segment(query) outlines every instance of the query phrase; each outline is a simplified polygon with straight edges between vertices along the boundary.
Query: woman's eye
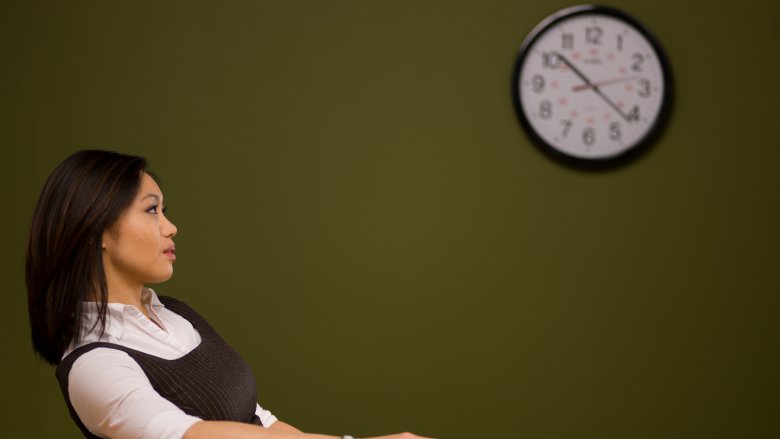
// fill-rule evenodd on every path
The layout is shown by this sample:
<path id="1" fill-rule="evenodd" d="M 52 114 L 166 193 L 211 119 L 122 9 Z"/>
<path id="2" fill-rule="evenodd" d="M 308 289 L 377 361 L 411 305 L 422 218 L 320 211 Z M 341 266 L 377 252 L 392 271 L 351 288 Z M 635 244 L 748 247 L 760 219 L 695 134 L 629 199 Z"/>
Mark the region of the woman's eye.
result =
<path id="1" fill-rule="evenodd" d="M 148 213 L 157 214 L 160 210 L 159 205 L 155 204 L 146 209 L 147 214 Z M 166 206 L 162 207 L 161 211 L 164 215 L 168 210 L 168 208 L 169 207 Z"/>

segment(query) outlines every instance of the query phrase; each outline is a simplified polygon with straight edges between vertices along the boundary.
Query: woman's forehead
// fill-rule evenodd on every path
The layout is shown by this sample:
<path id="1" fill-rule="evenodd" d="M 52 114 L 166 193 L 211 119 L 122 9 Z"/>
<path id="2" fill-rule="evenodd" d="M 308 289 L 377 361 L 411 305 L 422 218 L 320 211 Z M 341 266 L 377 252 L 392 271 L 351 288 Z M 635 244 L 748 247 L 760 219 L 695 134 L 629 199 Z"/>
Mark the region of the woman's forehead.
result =
<path id="1" fill-rule="evenodd" d="M 142 178 L 141 185 L 139 193 L 139 198 L 145 198 L 151 195 L 156 195 L 161 201 L 163 195 L 159 186 L 153 178 L 148 174 L 144 173 Z"/>

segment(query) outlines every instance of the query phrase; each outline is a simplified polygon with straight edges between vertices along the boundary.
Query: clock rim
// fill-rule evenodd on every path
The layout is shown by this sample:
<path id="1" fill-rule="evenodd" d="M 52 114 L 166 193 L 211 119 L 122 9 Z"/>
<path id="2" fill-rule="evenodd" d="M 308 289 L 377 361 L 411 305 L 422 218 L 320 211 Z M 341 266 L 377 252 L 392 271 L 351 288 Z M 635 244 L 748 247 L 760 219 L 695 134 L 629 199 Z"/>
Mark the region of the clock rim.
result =
<path id="1" fill-rule="evenodd" d="M 563 163 L 581 169 L 602 169 L 609 168 L 632 161 L 642 155 L 657 141 L 670 118 L 673 95 L 673 81 L 668 58 L 659 41 L 649 29 L 634 17 L 619 9 L 608 6 L 593 4 L 584 4 L 564 8 L 546 17 L 533 28 L 521 45 L 514 64 L 512 79 L 512 96 L 516 113 L 527 135 L 542 152 Z M 644 136 L 632 146 L 619 153 L 604 157 L 588 158 L 570 155 L 558 149 L 543 139 L 532 126 L 522 108 L 519 76 L 530 49 L 543 33 L 560 22 L 575 16 L 590 14 L 606 15 L 624 21 L 644 37 L 655 51 L 660 65 L 664 81 L 664 89 L 659 113 Z"/>

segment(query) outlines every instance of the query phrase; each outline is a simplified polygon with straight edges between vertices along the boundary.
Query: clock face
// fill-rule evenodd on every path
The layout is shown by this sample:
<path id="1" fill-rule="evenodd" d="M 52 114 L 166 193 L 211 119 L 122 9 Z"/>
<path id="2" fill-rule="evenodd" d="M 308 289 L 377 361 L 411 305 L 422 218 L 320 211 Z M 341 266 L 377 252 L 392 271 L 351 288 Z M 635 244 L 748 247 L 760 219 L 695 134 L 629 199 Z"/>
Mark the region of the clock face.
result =
<path id="1" fill-rule="evenodd" d="M 660 129 L 669 109 L 671 86 L 668 66 L 660 48 L 648 31 L 632 18 L 614 9 L 596 6 L 581 6 L 564 10 L 543 21 L 527 38 L 518 57 L 514 74 L 514 99 L 522 123 L 534 141 L 547 152 L 561 158 L 580 163 L 612 162 L 629 155 L 646 146 Z"/>

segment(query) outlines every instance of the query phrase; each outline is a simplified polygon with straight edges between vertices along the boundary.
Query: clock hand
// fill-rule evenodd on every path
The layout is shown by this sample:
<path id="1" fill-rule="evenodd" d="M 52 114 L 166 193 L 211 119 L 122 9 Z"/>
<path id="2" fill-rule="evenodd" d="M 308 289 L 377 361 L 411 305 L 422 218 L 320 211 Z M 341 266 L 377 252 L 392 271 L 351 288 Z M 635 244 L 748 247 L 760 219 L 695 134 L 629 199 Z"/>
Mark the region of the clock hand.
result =
<path id="1" fill-rule="evenodd" d="M 622 82 L 634 80 L 637 78 L 635 77 L 622 77 L 620 78 L 616 78 L 608 80 L 601 81 L 590 85 L 588 84 L 583 84 L 572 87 L 572 91 L 581 91 L 590 88 L 594 87 L 598 87 L 606 85 L 610 85 Z"/>
<path id="2" fill-rule="evenodd" d="M 559 52 L 555 52 L 556 56 L 562 61 L 578 76 L 589 86 L 592 88 L 596 88 L 596 85 L 591 82 L 584 74 Z"/>
<path id="3" fill-rule="evenodd" d="M 578 69 L 567 59 L 560 53 L 556 51 L 556 54 L 559 58 L 562 61 L 578 76 L 586 83 L 585 87 L 590 88 L 606 101 L 623 119 L 630 123 L 630 121 L 626 115 L 600 90 L 598 86 L 591 81 Z"/>

